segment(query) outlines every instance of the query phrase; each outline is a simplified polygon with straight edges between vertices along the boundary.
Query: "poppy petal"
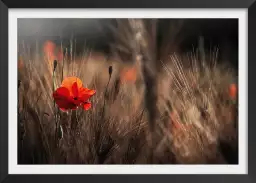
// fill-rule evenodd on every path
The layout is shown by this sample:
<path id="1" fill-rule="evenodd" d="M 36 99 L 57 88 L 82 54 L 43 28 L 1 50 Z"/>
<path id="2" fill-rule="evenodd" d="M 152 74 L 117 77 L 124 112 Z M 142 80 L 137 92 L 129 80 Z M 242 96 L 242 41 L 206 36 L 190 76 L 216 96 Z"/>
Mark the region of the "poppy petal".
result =
<path id="1" fill-rule="evenodd" d="M 53 97 L 56 103 L 60 109 L 65 110 L 71 109 L 77 106 L 74 102 L 72 102 L 70 95 L 70 93 L 68 89 L 64 87 L 62 87 L 58 88 L 53 94 Z"/>
<path id="2" fill-rule="evenodd" d="M 60 109 L 65 110 L 72 109 L 76 109 L 78 105 L 77 106 L 74 102 L 73 104 L 70 100 L 58 100 L 60 101 L 56 101 L 56 103 Z"/>
<path id="3" fill-rule="evenodd" d="M 68 100 L 55 100 L 55 101 L 59 108 L 63 110 L 67 110 L 75 107 L 76 105 Z"/>
<path id="4" fill-rule="evenodd" d="M 72 87 L 75 82 L 77 83 L 77 88 L 79 88 L 83 87 L 82 81 L 78 78 L 76 77 L 66 77 L 62 82 L 61 86 L 64 87 L 65 87 L 70 91 L 72 91 Z"/>
<path id="5" fill-rule="evenodd" d="M 83 109 L 85 110 L 89 110 L 91 107 L 91 103 L 90 102 L 86 102 L 85 104 L 84 102 Z"/>
<path id="6" fill-rule="evenodd" d="M 72 96 L 70 99 L 74 105 L 75 104 L 77 106 L 82 105 L 80 104 L 85 102 L 83 101 L 79 98 L 78 99 L 74 99 Z"/>
<path id="7" fill-rule="evenodd" d="M 92 90 L 88 89 L 87 92 L 87 94 L 91 95 L 91 96 L 95 94 L 96 92 L 96 90 Z"/>
<path id="8" fill-rule="evenodd" d="M 87 88 L 81 88 L 79 92 L 79 99 L 84 102 L 85 102 L 90 98 L 96 93 L 96 90 L 91 90 Z"/>
<path id="9" fill-rule="evenodd" d="M 73 97 L 78 97 L 79 94 L 77 82 L 74 82 L 72 86 L 72 91 Z"/>
<path id="10" fill-rule="evenodd" d="M 80 91 L 79 91 L 82 95 L 85 94 L 90 95 L 94 95 L 96 92 L 96 90 L 92 90 L 87 88 L 80 88 Z"/>
<path id="11" fill-rule="evenodd" d="M 70 96 L 70 93 L 68 89 L 64 87 L 59 87 L 61 88 L 58 88 L 53 94 L 54 99 L 55 97 L 60 98 L 66 98 Z"/>
<path id="12" fill-rule="evenodd" d="M 79 99 L 80 101 L 85 102 L 91 98 L 93 96 L 86 94 L 85 94 L 79 97 Z"/>

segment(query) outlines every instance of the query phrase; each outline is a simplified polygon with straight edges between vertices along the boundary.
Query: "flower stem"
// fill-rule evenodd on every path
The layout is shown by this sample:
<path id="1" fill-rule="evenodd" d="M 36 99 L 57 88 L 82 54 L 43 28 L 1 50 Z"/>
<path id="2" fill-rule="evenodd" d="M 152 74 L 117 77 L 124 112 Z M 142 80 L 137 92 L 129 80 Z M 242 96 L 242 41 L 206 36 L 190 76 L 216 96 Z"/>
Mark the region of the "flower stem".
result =
<path id="1" fill-rule="evenodd" d="M 54 114 L 55 128 L 55 141 L 57 146 L 58 146 L 58 142 L 57 144 L 58 141 L 57 142 L 58 137 L 58 124 L 57 115 L 56 106 L 55 108 L 56 104 L 54 100 Z M 57 61 L 54 61 L 53 76 L 52 81 L 53 79 L 53 93 L 55 90 L 55 74 L 57 63 Z"/>
<path id="2" fill-rule="evenodd" d="M 104 99 L 103 108 L 102 115 L 104 115 L 105 110 L 106 96 L 108 87 L 111 79 L 112 73 L 112 66 L 110 66 L 109 69 L 109 78 L 104 94 Z"/>

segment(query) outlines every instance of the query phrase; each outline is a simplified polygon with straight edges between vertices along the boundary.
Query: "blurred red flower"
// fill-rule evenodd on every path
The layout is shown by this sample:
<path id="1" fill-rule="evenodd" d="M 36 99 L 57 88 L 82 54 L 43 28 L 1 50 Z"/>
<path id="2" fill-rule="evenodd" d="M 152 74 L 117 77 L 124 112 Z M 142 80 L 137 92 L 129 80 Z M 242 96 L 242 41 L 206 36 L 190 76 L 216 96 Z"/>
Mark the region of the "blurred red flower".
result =
<path id="1" fill-rule="evenodd" d="M 231 84 L 229 87 L 229 95 L 231 98 L 231 99 L 235 100 L 237 96 L 237 85 L 235 84 Z"/>
<path id="2" fill-rule="evenodd" d="M 133 68 L 126 68 L 122 70 L 121 75 L 121 81 L 125 83 L 128 82 L 132 83 L 136 82 L 137 78 L 137 72 L 135 67 L 131 67 Z"/>
<path id="3" fill-rule="evenodd" d="M 56 47 L 55 43 L 54 43 L 51 41 L 46 41 L 44 44 L 44 50 L 45 54 L 49 57 L 50 60 L 54 60 L 56 59 L 55 52 Z"/>
<path id="4" fill-rule="evenodd" d="M 83 87 L 82 81 L 79 78 L 75 77 L 68 77 L 63 80 L 61 87 L 60 87 L 53 93 L 53 97 L 55 101 L 58 106 L 62 111 L 66 111 L 70 109 L 74 110 L 78 108 L 79 107 L 83 108 L 84 110 L 88 110 L 91 108 L 91 104 L 88 100 L 96 93 L 96 90 L 93 90 Z"/>
<path id="5" fill-rule="evenodd" d="M 49 41 L 49 40 L 45 42 L 44 45 L 44 52 L 46 56 L 47 54 L 47 56 L 51 61 L 56 60 L 61 61 L 63 58 L 63 54 L 59 47 L 55 46 L 57 45 L 51 41 Z"/>

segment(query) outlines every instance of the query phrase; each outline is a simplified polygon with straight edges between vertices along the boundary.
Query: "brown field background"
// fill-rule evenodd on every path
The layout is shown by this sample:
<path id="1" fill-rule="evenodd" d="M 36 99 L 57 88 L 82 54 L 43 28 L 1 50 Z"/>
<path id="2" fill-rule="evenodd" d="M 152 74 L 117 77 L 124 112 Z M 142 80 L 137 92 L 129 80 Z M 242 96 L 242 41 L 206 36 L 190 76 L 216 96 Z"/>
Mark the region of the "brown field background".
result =
<path id="1" fill-rule="evenodd" d="M 155 20 L 147 21 L 137 19 L 119 21 L 113 31 L 118 40 L 111 55 L 87 49 L 82 55 L 76 55 L 74 50 L 75 42 L 71 42 L 68 46 L 49 42 L 36 51 L 31 53 L 29 48 L 35 46 L 23 42 L 19 42 L 18 75 L 19 82 L 18 94 L 18 164 L 25 164 L 238 164 L 238 117 L 237 102 L 233 104 L 229 91 L 231 84 L 237 85 L 237 77 L 238 71 L 218 56 L 218 48 L 208 52 L 204 49 L 203 39 L 199 39 L 199 47 L 185 54 L 179 52 L 179 45 L 177 41 L 167 41 L 161 49 L 157 48 L 155 30 L 157 25 Z M 57 86 L 61 84 L 63 77 L 76 76 L 83 80 L 83 85 L 98 92 L 91 98 L 92 108 L 86 112 L 81 109 L 67 113 L 59 112 L 52 97 L 53 89 L 53 63 L 56 58 L 57 66 L 54 79 Z M 166 35 L 166 39 L 173 39 L 179 30 L 175 25 L 171 35 Z M 56 122 L 62 127 L 56 138 Z M 113 73 L 109 74 L 109 67 L 112 67 Z M 48 46 L 55 48 L 44 49 Z M 161 50 L 161 54 L 155 53 Z"/>

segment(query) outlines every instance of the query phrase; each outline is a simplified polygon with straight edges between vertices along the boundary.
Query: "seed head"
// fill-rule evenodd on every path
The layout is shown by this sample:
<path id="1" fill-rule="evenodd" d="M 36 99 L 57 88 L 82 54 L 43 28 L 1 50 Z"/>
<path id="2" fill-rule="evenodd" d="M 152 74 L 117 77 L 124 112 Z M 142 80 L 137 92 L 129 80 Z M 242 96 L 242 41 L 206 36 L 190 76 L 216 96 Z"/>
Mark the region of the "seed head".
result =
<path id="1" fill-rule="evenodd" d="M 109 66 L 109 74 L 111 77 L 113 69 L 112 66 Z"/>
<path id="2" fill-rule="evenodd" d="M 56 70 L 57 64 L 57 60 L 54 60 L 54 72 Z"/>

